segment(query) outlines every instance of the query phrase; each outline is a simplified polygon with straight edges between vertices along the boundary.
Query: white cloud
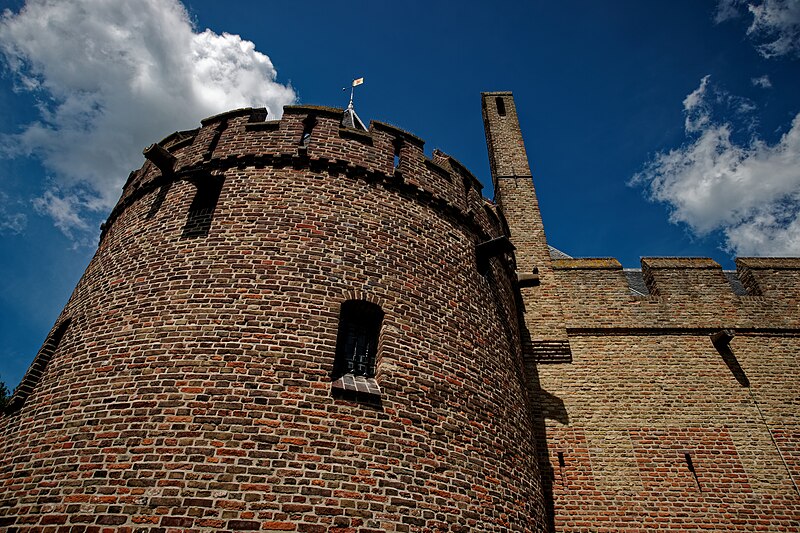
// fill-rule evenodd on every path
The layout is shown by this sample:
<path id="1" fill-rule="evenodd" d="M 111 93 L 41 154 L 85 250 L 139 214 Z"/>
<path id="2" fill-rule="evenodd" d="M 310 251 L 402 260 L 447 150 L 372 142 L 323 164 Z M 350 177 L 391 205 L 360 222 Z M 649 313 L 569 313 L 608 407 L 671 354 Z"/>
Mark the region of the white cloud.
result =
<path id="1" fill-rule="evenodd" d="M 766 89 L 773 87 L 771 81 L 768 76 L 769 75 L 764 75 L 759 77 L 751 79 L 751 82 L 754 86 Z"/>
<path id="2" fill-rule="evenodd" d="M 684 98 L 683 104 L 685 115 L 685 130 L 692 132 L 697 131 L 706 126 L 710 118 L 710 112 L 707 97 L 708 86 L 710 75 L 707 75 L 701 79 L 700 86 Z"/>
<path id="3" fill-rule="evenodd" d="M 75 231 L 86 232 L 90 229 L 87 222 L 82 218 L 81 213 L 88 208 L 86 200 L 81 198 L 76 192 L 63 193 L 56 186 L 44 192 L 41 197 L 34 199 L 34 207 L 37 212 L 51 217 L 56 227 L 69 237 L 75 239 Z"/>
<path id="4" fill-rule="evenodd" d="M 10 197 L 5 193 L 0 191 L 0 234 L 5 234 L 9 233 L 18 234 L 24 230 L 27 224 L 27 216 L 22 212 L 16 211 L 16 208 L 12 207 Z"/>
<path id="5" fill-rule="evenodd" d="M 747 31 L 748 35 L 762 42 L 756 46 L 762 56 L 769 58 L 789 55 L 800 56 L 800 0 L 720 0 L 717 5 L 714 20 L 718 23 L 740 16 L 745 6 L 753 18 Z"/>
<path id="6" fill-rule="evenodd" d="M 255 45 L 236 35 L 194 31 L 184 6 L 175 0 L 71 0 L 28 0 L 20 13 L 5 12 L 0 20 L 0 48 L 22 91 L 33 91 L 39 101 L 39 119 L 25 126 L 20 134 L 4 138 L 5 155 L 36 155 L 55 176 L 57 183 L 38 200 L 38 209 L 52 216 L 62 232 L 88 231 L 87 218 L 105 213 L 114 205 L 128 172 L 142 164 L 141 148 L 176 130 L 197 127 L 200 118 L 242 106 L 267 106 L 273 118 L 280 115 L 283 106 L 296 100 L 294 89 L 276 82 L 276 71 L 269 57 L 255 50 Z"/>
<path id="7" fill-rule="evenodd" d="M 684 223 L 700 236 L 719 230 L 724 234 L 726 249 L 739 255 L 800 256 L 800 113 L 795 117 L 788 131 L 773 145 L 755 137 L 747 143 L 736 142 L 732 137 L 734 127 L 728 122 L 716 122 L 711 115 L 709 81 L 705 76 L 697 90 L 691 93 L 683 103 L 687 115 L 686 132 L 693 139 L 688 145 L 656 155 L 632 181 L 645 186 L 651 199 L 668 204 L 670 208 L 670 220 L 675 223 Z M 689 121 L 690 113 L 697 115 Z"/>
<path id="8" fill-rule="evenodd" d="M 720 23 L 740 16 L 740 8 L 745 4 L 745 0 L 719 0 L 714 17 L 715 23 Z"/>

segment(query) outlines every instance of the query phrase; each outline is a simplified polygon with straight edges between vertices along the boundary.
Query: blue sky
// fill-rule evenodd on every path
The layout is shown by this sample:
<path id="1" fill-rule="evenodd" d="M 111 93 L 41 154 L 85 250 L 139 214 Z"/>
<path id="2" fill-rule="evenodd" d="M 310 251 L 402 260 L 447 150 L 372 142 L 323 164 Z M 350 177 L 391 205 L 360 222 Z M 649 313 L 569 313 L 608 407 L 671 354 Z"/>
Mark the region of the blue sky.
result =
<path id="1" fill-rule="evenodd" d="M 196 127 L 201 118 L 232 107 L 268 105 L 275 115 L 290 101 L 343 107 L 348 97 L 340 89 L 356 77 L 366 77 L 355 100 L 360 117 L 393 123 L 426 139 L 428 153 L 437 147 L 460 160 L 486 184 L 485 195 L 492 196 L 479 103 L 480 91 L 513 90 L 550 243 L 574 256 L 614 256 L 627 267 L 637 267 L 641 256 L 678 255 L 709 256 L 731 269 L 734 255 L 800 255 L 800 0 L 644 1 L 408 2 L 252 1 L 100 0 L 44 1 L 3 1 L 6 11 L 0 23 L 0 336 L 0 380 L 17 385 L 93 254 L 99 230 L 129 171 L 141 165 L 141 148 L 175 130 Z"/>

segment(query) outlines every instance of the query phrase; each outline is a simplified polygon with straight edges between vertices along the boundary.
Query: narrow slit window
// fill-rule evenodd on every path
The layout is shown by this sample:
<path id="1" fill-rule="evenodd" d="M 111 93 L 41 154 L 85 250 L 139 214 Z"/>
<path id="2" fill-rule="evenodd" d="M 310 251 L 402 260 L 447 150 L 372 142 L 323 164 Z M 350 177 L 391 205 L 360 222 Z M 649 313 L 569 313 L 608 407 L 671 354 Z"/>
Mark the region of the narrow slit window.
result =
<path id="1" fill-rule="evenodd" d="M 374 377 L 379 334 L 384 313 L 378 305 L 362 300 L 348 300 L 341 305 L 336 355 L 334 367 L 334 378 L 349 374 L 355 376 Z"/>
<path id="2" fill-rule="evenodd" d="M 303 132 L 302 132 L 299 144 L 302 147 L 307 147 L 310 142 L 313 129 L 316 124 L 316 117 L 309 115 L 303 122 Z"/>
<path id="3" fill-rule="evenodd" d="M 504 100 L 500 97 L 496 97 L 495 101 L 499 117 L 500 116 L 506 116 L 506 109 Z"/>
<path id="4" fill-rule="evenodd" d="M 204 237 L 208 235 L 215 210 L 220 196 L 223 183 L 223 179 L 218 177 L 206 176 L 194 183 L 197 189 L 188 213 L 182 236 L 183 238 Z"/>
<path id="5" fill-rule="evenodd" d="M 685 451 L 684 455 L 684 459 L 686 463 L 687 468 L 692 475 L 694 479 L 697 486 L 698 490 L 702 491 L 702 488 L 700 484 L 699 478 L 697 473 L 690 453 Z"/>
<path id="6" fill-rule="evenodd" d="M 393 169 L 397 170 L 400 164 L 401 150 L 403 145 L 402 140 L 399 139 L 394 142 L 394 150 Z"/>

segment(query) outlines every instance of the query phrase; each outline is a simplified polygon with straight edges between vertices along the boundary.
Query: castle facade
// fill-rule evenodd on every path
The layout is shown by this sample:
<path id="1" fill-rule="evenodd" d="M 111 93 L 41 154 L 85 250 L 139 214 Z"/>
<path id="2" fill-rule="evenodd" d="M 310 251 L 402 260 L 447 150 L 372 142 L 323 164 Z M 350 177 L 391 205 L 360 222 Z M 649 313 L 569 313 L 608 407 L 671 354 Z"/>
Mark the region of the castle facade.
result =
<path id="1" fill-rule="evenodd" d="M 500 92 L 481 95 L 495 201 L 485 200 L 480 182 L 455 159 L 439 151 L 426 158 L 421 138 L 375 120 L 367 130 L 343 110 L 311 106 L 288 106 L 280 120 L 271 120 L 264 109 L 241 109 L 205 119 L 197 130 L 178 132 L 145 149 L 146 164 L 130 175 L 89 266 L 0 420 L 0 525 L 12 531 L 400 531 L 793 531 L 800 528 L 800 453 L 798 351 L 800 332 L 800 259 L 739 258 L 737 273 L 725 272 L 709 258 L 644 258 L 641 272 L 625 271 L 615 259 L 573 259 L 548 247 L 512 94 Z"/>

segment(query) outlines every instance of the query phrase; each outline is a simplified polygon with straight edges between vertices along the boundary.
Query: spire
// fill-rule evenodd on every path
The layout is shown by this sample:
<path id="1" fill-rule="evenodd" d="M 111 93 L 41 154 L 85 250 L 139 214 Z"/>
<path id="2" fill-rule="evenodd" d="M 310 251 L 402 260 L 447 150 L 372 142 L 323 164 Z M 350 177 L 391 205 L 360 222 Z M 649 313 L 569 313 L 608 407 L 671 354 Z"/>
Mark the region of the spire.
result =
<path id="1" fill-rule="evenodd" d="M 354 96 L 354 88 L 363 83 L 364 77 L 353 80 L 351 87 L 350 101 L 346 110 L 345 110 L 341 126 L 352 129 L 360 129 L 367 132 L 367 129 L 355 111 L 353 102 Z"/>

